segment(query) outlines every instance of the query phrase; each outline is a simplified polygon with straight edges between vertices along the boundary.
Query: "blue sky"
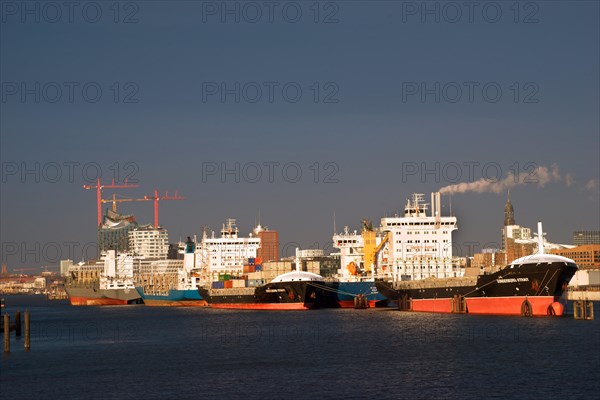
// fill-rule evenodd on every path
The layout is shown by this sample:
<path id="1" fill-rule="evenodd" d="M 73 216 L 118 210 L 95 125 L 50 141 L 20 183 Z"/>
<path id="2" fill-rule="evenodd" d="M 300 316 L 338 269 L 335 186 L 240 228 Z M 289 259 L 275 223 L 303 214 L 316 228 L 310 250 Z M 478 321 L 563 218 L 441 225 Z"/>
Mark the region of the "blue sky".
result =
<path id="1" fill-rule="evenodd" d="M 140 188 L 116 193 L 136 198 L 157 189 L 181 192 L 186 201 L 161 203 L 161 223 L 169 229 L 171 242 L 200 232 L 201 225 L 218 229 L 226 217 L 236 217 L 243 232 L 250 231 L 259 212 L 263 224 L 280 231 L 281 243 L 296 242 L 304 247 L 325 245 L 331 238 L 334 211 L 339 231 L 345 224 L 357 229 L 363 216 L 375 221 L 400 209 L 411 192 L 428 193 L 454 183 L 506 177 L 511 171 L 532 172 L 538 183 L 523 182 L 527 174 L 517 177 L 511 195 L 518 223 L 531 227 L 541 218 L 550 240 L 570 244 L 572 230 L 599 229 L 600 126 L 599 121 L 599 3 L 594 1 L 481 2 L 471 11 L 463 3 L 379 1 L 275 2 L 272 15 L 266 2 L 120 1 L 117 14 L 113 1 L 81 2 L 71 11 L 59 3 L 58 10 L 41 2 L 2 2 L 0 35 L 2 189 L 0 195 L 2 258 L 11 266 L 53 265 L 55 257 L 41 252 L 50 243 L 57 243 L 64 253 L 67 242 L 94 243 L 96 235 L 95 195 L 81 188 L 100 166 L 103 178 L 130 176 L 139 180 Z M 453 194 L 452 209 L 460 220 L 455 242 L 498 242 L 506 193 Z M 119 209 L 135 214 L 140 222 L 152 222 L 151 203 L 130 203 Z M 554 166 L 558 176 L 541 187 L 537 168 Z M 234 173 L 221 177 L 221 167 L 233 169 L 239 163 L 239 182 Z M 423 169 L 434 170 L 438 164 L 440 173 L 421 174 Z M 458 164 L 462 169 L 457 180 L 452 170 Z M 73 179 L 69 179 L 67 165 L 73 165 Z M 256 164 L 262 168 L 260 179 L 255 176 Z M 24 167 L 35 171 L 22 176 Z M 268 180 L 269 164 L 275 174 Z M 418 172 L 407 175 L 415 165 Z"/>

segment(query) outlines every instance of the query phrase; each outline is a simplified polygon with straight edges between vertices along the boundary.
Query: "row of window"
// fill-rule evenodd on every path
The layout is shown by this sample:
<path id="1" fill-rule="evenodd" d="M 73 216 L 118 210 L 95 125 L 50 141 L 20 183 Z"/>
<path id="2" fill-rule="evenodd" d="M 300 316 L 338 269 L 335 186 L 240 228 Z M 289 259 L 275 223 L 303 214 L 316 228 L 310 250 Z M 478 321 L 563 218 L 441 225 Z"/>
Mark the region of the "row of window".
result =
<path id="1" fill-rule="evenodd" d="M 394 222 L 392 223 L 387 223 L 387 226 L 433 226 L 437 224 L 434 222 L 404 222 L 400 223 Z M 449 226 L 454 225 L 454 222 L 440 222 L 440 224 L 438 225 Z"/>

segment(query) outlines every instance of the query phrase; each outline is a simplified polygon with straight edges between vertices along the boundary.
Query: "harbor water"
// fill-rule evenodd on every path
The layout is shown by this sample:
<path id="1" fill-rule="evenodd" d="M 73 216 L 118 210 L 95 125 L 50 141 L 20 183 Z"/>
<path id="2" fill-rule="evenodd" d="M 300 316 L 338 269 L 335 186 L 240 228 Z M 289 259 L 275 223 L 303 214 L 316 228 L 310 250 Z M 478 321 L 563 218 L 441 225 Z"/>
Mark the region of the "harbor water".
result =
<path id="1" fill-rule="evenodd" d="M 485 398 L 580 399 L 596 397 L 600 389 L 600 321 L 576 321 L 570 316 L 559 318 L 537 318 L 431 314 L 400 312 L 394 309 L 329 309 L 305 311 L 244 311 L 203 308 L 169 308 L 136 306 L 72 307 L 65 301 L 49 301 L 39 296 L 7 296 L 4 311 L 10 313 L 27 308 L 31 313 L 31 352 L 24 351 L 22 340 L 11 338 L 11 353 L 0 356 L 0 395 L 2 399 L 44 399 L 67 398 L 90 399 L 164 399 L 337 398 L 480 399 Z"/>

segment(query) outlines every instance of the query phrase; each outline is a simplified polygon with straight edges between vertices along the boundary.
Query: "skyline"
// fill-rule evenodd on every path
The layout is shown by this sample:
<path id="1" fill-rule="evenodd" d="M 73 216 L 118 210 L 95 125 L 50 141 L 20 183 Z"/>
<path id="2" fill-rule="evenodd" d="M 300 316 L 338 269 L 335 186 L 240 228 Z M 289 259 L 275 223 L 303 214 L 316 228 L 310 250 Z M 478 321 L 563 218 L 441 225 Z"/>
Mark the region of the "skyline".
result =
<path id="1" fill-rule="evenodd" d="M 569 244 L 573 230 L 600 230 L 600 120 L 599 3 L 591 2 L 500 2 L 482 2 L 470 17 L 468 8 L 460 9 L 462 18 L 453 23 L 452 10 L 442 2 L 280 2 L 272 15 L 261 1 L 261 19 L 252 23 L 253 9 L 244 2 L 228 2 L 229 15 L 221 2 L 93 2 L 103 10 L 95 22 L 90 5 L 86 14 L 62 8 L 60 21 L 51 22 L 53 10 L 31 1 L 32 14 L 23 13 L 19 2 L 2 1 L 0 32 L 0 132 L 2 175 L 0 199 L 2 258 L 11 268 L 32 265 L 6 256 L 7 242 L 28 245 L 96 242 L 96 213 L 94 193 L 81 189 L 101 172 L 103 182 L 138 179 L 139 188 L 114 192 L 132 198 L 176 189 L 187 200 L 160 204 L 160 222 L 168 229 L 171 243 L 200 232 L 203 225 L 217 231 L 226 218 L 236 218 L 243 234 L 250 231 L 259 213 L 262 224 L 279 231 L 281 244 L 296 242 L 306 247 L 331 242 L 334 212 L 338 232 L 346 225 L 358 230 L 363 217 L 374 222 L 401 209 L 411 193 L 464 190 L 463 182 L 471 192 L 452 194 L 452 210 L 460 226 L 453 236 L 455 243 L 499 243 L 507 188 L 514 206 L 517 224 L 533 228 L 541 219 L 549 241 Z M 118 210 L 134 214 L 140 223 L 152 223 L 152 204 L 119 205 Z M 448 196 L 442 195 L 445 213 L 449 212 Z M 421 5 L 427 3 L 434 12 L 428 14 Z M 302 10 L 297 22 L 290 12 Z M 501 9 L 498 20 L 490 12 Z"/>

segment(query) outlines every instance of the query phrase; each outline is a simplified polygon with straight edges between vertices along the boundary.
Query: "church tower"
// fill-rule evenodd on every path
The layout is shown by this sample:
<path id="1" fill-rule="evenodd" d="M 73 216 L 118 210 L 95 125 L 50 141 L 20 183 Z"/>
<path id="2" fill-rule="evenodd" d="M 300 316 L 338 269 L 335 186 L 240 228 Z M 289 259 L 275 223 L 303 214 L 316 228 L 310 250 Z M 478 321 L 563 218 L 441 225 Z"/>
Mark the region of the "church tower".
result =
<path id="1" fill-rule="evenodd" d="M 514 213 L 514 209 L 510 201 L 510 189 L 508 192 L 507 201 L 504 208 L 504 226 L 515 225 Z"/>

